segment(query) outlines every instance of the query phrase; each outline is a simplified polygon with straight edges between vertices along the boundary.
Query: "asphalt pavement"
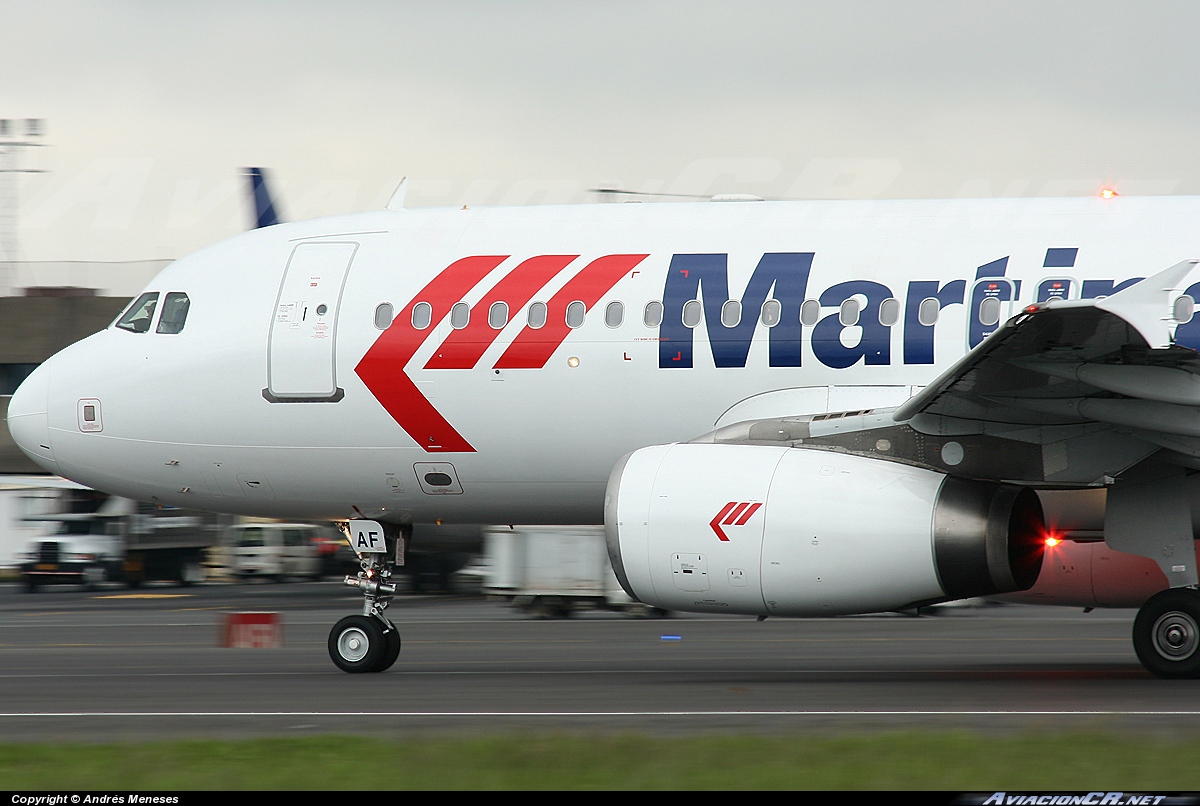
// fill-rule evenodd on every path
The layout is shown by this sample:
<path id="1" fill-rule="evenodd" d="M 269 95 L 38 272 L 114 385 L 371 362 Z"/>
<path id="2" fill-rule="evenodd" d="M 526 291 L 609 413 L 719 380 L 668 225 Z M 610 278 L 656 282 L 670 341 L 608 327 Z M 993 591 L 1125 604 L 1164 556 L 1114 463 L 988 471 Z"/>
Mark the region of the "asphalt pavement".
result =
<path id="1" fill-rule="evenodd" d="M 205 584 L 188 588 L 152 585 L 133 591 L 115 587 L 98 591 L 50 588 L 30 595 L 14 584 L 0 584 L 0 741 L 145 739 L 175 737 L 236 737 L 335 733 L 406 735 L 416 731 L 634 731 L 667 734 L 948 728 L 992 731 L 1090 729 L 1191 732 L 1200 721 L 1200 682 L 1156 680 L 1140 667 L 1129 641 L 1134 612 L 1007 606 L 948 608 L 929 616 L 896 615 L 800 620 L 681 616 L 657 620 L 596 611 L 561 620 L 537 619 L 474 593 L 398 597 L 388 614 L 400 627 L 404 647 L 394 668 L 376 675 L 347 675 L 335 669 L 326 652 L 327 633 L 339 617 L 360 611 L 361 597 L 335 581 L 297 583 Z M 283 627 L 281 648 L 219 647 L 222 623 L 234 612 L 276 612 Z"/>

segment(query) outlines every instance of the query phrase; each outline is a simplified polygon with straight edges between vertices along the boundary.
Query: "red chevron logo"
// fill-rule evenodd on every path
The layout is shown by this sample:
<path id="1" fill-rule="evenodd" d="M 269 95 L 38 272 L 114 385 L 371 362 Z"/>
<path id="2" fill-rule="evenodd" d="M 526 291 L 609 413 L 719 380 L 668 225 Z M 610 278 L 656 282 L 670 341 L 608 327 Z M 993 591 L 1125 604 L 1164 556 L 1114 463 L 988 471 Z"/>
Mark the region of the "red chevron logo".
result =
<path id="1" fill-rule="evenodd" d="M 462 257 L 443 270 L 408 302 L 359 362 L 354 371 L 394 420 L 427 452 L 475 452 L 473 448 L 418 389 L 406 367 L 454 306 L 509 256 L 501 255 Z M 572 254 L 530 257 L 510 271 L 472 308 L 466 327 L 452 331 L 425 365 L 425 369 L 473 369 L 490 346 L 498 340 L 505 328 L 492 328 L 487 321 L 487 311 L 495 302 L 504 302 L 510 310 L 519 310 L 578 256 Z M 649 255 L 608 255 L 591 261 L 564 285 L 547 303 L 547 323 L 538 329 L 525 325 L 495 364 L 496 369 L 542 368 L 571 331 L 564 318 L 568 304 L 581 300 L 589 311 L 621 278 Z M 413 325 L 413 309 L 423 302 L 431 308 L 430 324 L 420 330 Z"/>
<path id="2" fill-rule="evenodd" d="M 749 520 L 761 507 L 762 503 L 740 502 L 728 502 L 712 520 L 710 526 L 722 542 L 729 542 L 729 538 L 721 528 L 721 526 L 744 526 Z"/>

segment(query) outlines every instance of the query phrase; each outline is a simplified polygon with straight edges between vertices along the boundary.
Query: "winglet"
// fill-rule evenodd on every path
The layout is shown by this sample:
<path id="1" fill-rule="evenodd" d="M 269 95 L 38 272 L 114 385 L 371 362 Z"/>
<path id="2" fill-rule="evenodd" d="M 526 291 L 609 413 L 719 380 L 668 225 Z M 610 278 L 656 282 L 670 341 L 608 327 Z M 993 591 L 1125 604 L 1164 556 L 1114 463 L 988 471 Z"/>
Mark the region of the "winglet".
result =
<path id="1" fill-rule="evenodd" d="M 250 181 L 249 189 L 254 205 L 254 228 L 260 228 L 280 223 L 266 180 L 265 169 L 252 167 L 245 169 L 245 175 Z"/>
<path id="2" fill-rule="evenodd" d="M 407 177 L 403 177 L 388 202 L 385 209 L 394 211 L 403 209 L 407 190 Z"/>
<path id="3" fill-rule="evenodd" d="M 1184 280 L 1192 271 L 1200 260 L 1192 259 L 1180 262 L 1109 297 L 1097 301 L 1094 306 L 1117 315 L 1135 328 L 1153 349 L 1164 349 L 1172 345 L 1175 330 L 1178 324 L 1173 315 L 1173 304 L 1181 292 Z"/>

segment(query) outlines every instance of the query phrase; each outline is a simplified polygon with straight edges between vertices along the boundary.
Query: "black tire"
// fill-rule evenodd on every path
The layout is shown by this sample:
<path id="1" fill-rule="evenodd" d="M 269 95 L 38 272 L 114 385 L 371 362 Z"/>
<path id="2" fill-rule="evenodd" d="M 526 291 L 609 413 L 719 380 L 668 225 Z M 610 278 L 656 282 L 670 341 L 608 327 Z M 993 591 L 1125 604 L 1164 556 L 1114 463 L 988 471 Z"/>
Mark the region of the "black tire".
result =
<path id="1" fill-rule="evenodd" d="M 1145 668 L 1158 677 L 1172 679 L 1200 679 L 1200 591 L 1183 588 L 1176 588 L 1160 592 L 1147 601 L 1138 612 L 1133 629 L 1133 644 L 1138 657 Z"/>
<path id="2" fill-rule="evenodd" d="M 368 673 L 377 671 L 380 663 L 385 658 L 386 644 L 383 627 L 377 619 L 358 615 L 342 618 L 331 631 L 328 640 L 328 649 L 330 657 L 338 668 L 348 673 Z"/>
<path id="3" fill-rule="evenodd" d="M 397 661 L 401 648 L 401 638 L 397 628 L 389 622 L 388 630 L 384 634 L 384 651 L 381 657 L 379 665 L 375 671 L 381 672 L 390 668 Z"/>

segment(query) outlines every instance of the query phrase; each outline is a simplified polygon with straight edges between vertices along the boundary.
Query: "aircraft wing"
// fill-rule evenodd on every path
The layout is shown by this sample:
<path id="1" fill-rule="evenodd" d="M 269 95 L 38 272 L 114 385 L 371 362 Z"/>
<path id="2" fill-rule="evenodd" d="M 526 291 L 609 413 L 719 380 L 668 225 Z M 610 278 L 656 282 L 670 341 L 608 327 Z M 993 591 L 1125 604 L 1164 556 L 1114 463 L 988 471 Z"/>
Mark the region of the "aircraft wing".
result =
<path id="1" fill-rule="evenodd" d="M 1200 354 L 1173 342 L 1177 326 L 1191 317 L 1191 299 L 1180 290 L 1199 260 L 1181 262 L 1106 299 L 1070 301 L 1058 300 L 1027 307 L 898 409 L 849 412 L 734 423 L 696 441 L 787 444 L 843 451 L 916 464 L 959 475 L 1034 485 L 1079 486 L 1101 484 L 1155 453 L 1177 465 L 1200 468 Z"/>

